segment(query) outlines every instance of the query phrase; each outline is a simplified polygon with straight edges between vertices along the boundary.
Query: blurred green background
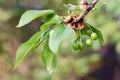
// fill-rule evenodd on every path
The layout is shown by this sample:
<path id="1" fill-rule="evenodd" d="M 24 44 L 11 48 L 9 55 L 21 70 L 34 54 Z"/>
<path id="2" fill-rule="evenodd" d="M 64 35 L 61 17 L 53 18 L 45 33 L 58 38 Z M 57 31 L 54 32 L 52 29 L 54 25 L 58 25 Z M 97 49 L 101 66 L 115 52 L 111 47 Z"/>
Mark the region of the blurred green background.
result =
<path id="1" fill-rule="evenodd" d="M 36 10 L 51 9 L 55 10 L 56 13 L 61 16 L 66 15 L 67 11 L 64 5 L 70 3 L 74 4 L 78 4 L 80 0 L 0 0 L 0 80 L 120 80 L 120 27 L 120 0 L 100 0 L 96 6 L 95 7 L 95 11 L 91 12 L 86 17 L 86 21 L 98 28 L 102 31 L 104 38 L 104 43 L 101 47 L 97 41 L 96 41 L 92 48 L 87 48 L 79 52 L 75 52 L 68 46 L 70 46 L 68 41 L 64 41 L 60 49 L 60 54 L 57 55 L 58 64 L 54 72 L 50 75 L 41 61 L 41 47 L 35 51 L 26 56 L 24 60 L 21 64 L 17 69 L 13 71 L 13 68 L 15 60 L 16 51 L 19 45 L 29 39 L 31 36 L 33 34 L 39 30 L 39 27 L 42 23 L 42 18 L 37 19 L 31 23 L 22 28 L 18 29 L 16 27 L 19 21 L 21 15 L 27 10 L 36 9 Z M 88 0 L 91 1 L 93 0 Z"/>

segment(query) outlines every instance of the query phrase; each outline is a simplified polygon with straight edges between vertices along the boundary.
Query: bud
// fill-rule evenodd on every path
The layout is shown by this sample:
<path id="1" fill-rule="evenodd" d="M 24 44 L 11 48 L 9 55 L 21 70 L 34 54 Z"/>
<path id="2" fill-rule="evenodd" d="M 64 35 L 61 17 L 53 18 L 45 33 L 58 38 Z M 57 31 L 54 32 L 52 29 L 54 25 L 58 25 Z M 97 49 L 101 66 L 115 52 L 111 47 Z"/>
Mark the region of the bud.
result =
<path id="1" fill-rule="evenodd" d="M 81 0 L 80 3 L 80 7 L 82 10 L 86 10 L 87 8 L 88 2 L 85 0 Z"/>

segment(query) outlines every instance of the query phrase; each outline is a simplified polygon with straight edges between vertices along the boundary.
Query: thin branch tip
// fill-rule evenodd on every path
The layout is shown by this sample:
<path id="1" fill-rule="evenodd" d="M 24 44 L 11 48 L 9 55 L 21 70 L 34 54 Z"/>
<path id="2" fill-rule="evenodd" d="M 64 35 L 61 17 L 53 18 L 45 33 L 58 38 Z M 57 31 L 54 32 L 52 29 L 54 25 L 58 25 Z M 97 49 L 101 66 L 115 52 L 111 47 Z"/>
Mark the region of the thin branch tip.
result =
<path id="1" fill-rule="evenodd" d="M 82 15 L 79 15 L 75 22 L 79 21 L 92 10 L 96 4 L 99 0 L 93 0 L 90 4 L 89 2 L 90 5 L 85 9 L 87 10 L 83 11 L 84 12 L 80 14 Z M 84 1 L 85 0 L 83 0 L 83 1 Z"/>

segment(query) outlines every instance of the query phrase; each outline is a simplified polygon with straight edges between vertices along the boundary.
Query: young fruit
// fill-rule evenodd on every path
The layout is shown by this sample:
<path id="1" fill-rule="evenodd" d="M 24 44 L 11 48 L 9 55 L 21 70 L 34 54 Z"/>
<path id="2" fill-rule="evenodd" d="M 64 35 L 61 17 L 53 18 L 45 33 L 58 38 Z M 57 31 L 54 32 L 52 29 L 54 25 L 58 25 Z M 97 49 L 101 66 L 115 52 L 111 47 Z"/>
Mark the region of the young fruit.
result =
<path id="1" fill-rule="evenodd" d="M 86 41 L 86 45 L 89 47 L 93 46 L 92 45 L 92 40 L 91 39 L 87 39 Z"/>
<path id="2" fill-rule="evenodd" d="M 96 40 L 97 38 L 97 34 L 96 33 L 92 33 L 91 36 L 91 37 L 92 40 Z"/>
<path id="3" fill-rule="evenodd" d="M 84 45 L 84 44 L 81 40 L 79 43 L 79 48 L 82 49 L 83 49 Z"/>
<path id="4" fill-rule="evenodd" d="M 72 46 L 72 47 L 74 50 L 78 50 L 79 49 L 79 45 L 76 43 L 75 42 Z"/>
<path id="5" fill-rule="evenodd" d="M 87 35 L 91 35 L 92 33 L 93 32 L 89 29 L 85 29 L 87 30 L 85 31 Z"/>

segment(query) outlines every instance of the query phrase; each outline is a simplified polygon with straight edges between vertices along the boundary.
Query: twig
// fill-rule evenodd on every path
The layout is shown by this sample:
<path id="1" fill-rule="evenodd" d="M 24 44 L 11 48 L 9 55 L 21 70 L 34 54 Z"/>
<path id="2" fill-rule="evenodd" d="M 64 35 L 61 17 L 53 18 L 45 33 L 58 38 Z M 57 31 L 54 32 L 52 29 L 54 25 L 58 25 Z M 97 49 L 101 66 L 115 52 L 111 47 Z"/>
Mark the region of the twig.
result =
<path id="1" fill-rule="evenodd" d="M 99 0 L 94 0 L 93 2 L 89 3 L 89 5 L 87 9 L 82 13 L 80 13 L 82 14 L 78 16 L 75 21 L 76 22 L 80 21 L 83 17 L 89 13 L 94 7 L 95 5 Z"/>

